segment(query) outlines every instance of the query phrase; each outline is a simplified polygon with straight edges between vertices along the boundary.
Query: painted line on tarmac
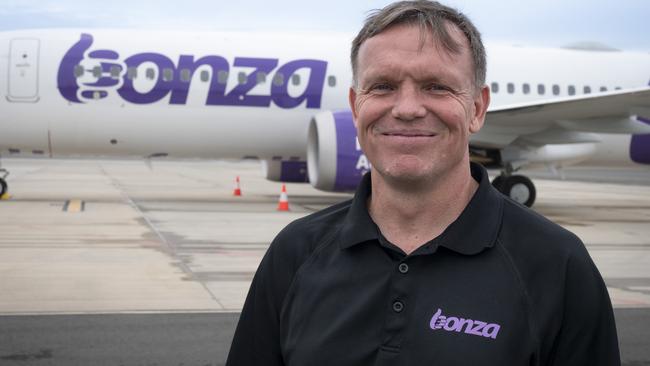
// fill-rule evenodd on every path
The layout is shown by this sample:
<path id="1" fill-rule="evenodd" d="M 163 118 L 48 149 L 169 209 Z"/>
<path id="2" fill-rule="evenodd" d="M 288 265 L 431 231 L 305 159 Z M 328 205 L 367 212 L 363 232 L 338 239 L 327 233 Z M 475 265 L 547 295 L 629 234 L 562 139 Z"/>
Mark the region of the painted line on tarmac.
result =
<path id="1" fill-rule="evenodd" d="M 72 212 L 74 213 L 81 212 L 85 211 L 85 201 L 77 199 L 70 199 L 72 200 L 67 200 L 64 205 L 62 210 L 65 212 Z"/>

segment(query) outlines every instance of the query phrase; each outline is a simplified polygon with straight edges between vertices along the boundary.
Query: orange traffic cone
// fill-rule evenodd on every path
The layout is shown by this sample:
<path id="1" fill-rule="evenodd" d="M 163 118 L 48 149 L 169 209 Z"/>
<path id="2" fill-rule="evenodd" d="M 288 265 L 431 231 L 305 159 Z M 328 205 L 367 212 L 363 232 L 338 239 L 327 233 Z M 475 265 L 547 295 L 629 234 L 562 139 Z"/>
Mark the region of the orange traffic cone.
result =
<path id="1" fill-rule="evenodd" d="M 236 178 L 236 185 L 234 190 L 233 193 L 234 196 L 242 196 L 242 194 L 240 186 L 240 179 L 238 175 Z"/>
<path id="2" fill-rule="evenodd" d="M 286 190 L 286 185 L 284 184 L 283 183 L 281 193 L 278 204 L 277 210 L 280 211 L 289 211 L 289 205 L 288 198 Z"/>

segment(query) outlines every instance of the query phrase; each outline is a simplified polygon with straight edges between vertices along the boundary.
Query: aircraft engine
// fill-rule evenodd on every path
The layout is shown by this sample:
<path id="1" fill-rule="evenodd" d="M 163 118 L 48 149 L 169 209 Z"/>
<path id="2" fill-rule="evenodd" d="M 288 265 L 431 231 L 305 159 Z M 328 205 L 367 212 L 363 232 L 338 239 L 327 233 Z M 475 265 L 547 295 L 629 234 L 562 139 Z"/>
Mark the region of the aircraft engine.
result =
<path id="1" fill-rule="evenodd" d="M 650 134 L 644 134 L 642 135 L 633 135 L 632 138 L 630 148 L 630 158 L 635 162 L 639 164 L 650 164 Z M 646 124 L 650 125 L 650 118 L 643 118 L 639 117 L 638 120 Z"/>
<path id="2" fill-rule="evenodd" d="M 314 116 L 310 123 L 308 135 L 308 145 L 307 158 L 309 181 L 315 188 L 326 191 L 347 192 L 355 190 L 363 175 L 370 170 L 370 165 L 366 157 L 361 150 L 356 137 L 356 130 L 354 126 L 351 111 L 325 111 Z"/>
<path id="3" fill-rule="evenodd" d="M 307 167 L 307 163 L 304 161 L 295 160 L 297 161 L 277 160 L 263 160 L 263 170 L 267 180 L 278 182 L 303 183 L 308 182 Z"/>

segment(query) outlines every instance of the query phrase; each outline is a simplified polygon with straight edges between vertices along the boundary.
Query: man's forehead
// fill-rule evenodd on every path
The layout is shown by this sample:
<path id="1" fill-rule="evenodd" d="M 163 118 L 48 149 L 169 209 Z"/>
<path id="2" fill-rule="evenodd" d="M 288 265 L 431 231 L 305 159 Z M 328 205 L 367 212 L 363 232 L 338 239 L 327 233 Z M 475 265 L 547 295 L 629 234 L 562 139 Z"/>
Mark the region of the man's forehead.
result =
<path id="1" fill-rule="evenodd" d="M 450 56 L 469 54 L 469 43 L 464 33 L 454 24 L 446 21 L 444 27 L 449 36 L 447 40 L 443 40 L 441 34 L 435 34 L 429 26 L 421 26 L 417 24 L 405 23 L 394 25 L 375 35 L 369 38 L 361 44 L 359 51 L 359 57 L 361 57 L 371 49 L 377 52 L 375 48 L 380 47 L 381 52 L 396 50 L 416 52 L 420 52 L 428 48 L 435 48 L 441 55 Z"/>
<path id="2" fill-rule="evenodd" d="M 416 67 L 412 71 L 433 72 L 439 63 L 457 63 L 462 58 L 471 63 L 471 56 L 469 50 L 469 44 L 464 34 L 454 25 L 448 22 L 447 29 L 453 41 L 458 44 L 458 53 L 451 50 L 437 37 L 433 33 L 430 28 L 421 27 L 416 24 L 401 24 L 393 26 L 365 41 L 360 47 L 358 59 L 359 72 L 374 74 L 387 72 L 386 68 L 397 54 L 403 64 L 409 64 L 415 56 L 425 53 L 431 54 L 431 61 L 426 65 L 412 64 Z"/>

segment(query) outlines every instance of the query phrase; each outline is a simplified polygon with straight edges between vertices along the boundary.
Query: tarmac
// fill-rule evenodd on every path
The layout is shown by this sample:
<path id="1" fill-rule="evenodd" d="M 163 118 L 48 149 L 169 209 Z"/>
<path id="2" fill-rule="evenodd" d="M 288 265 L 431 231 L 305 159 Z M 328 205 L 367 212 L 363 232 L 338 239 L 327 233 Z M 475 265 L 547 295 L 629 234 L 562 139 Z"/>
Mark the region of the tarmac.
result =
<path id="1" fill-rule="evenodd" d="M 75 357 L 55 360 L 52 349 L 13 338 L 2 324 L 11 325 L 14 333 L 38 327 L 39 319 L 52 316 L 65 317 L 67 322 L 85 319 L 89 316 L 150 315 L 171 319 L 173 314 L 194 317 L 223 315 L 229 324 L 220 333 L 226 349 L 255 270 L 273 237 L 288 223 L 307 214 L 349 198 L 350 194 L 339 194 L 317 191 L 307 184 L 287 184 L 290 212 L 277 211 L 281 183 L 266 181 L 258 161 L 153 161 L 149 166 L 141 161 L 21 159 L 2 159 L 2 166 L 9 170 L 9 199 L 0 201 L 0 338 L 0 364 L 21 364 L 20 354 L 35 364 L 76 364 Z M 538 199 L 533 209 L 575 233 L 582 239 L 605 280 L 618 317 L 629 317 L 629 324 L 648 323 L 650 307 L 650 186 L 636 179 L 631 183 L 590 183 L 588 175 L 583 181 L 535 179 Z M 650 365 L 650 333 L 641 326 L 634 335 L 625 357 L 629 365 Z M 222 364 L 225 355 L 208 354 L 203 359 L 220 358 L 212 361 L 167 361 L 157 359 L 132 361 L 107 358 L 110 352 L 97 354 L 96 364 Z M 237 175 L 241 180 L 242 197 L 232 195 Z M 88 358 L 77 358 L 80 365 Z"/>

